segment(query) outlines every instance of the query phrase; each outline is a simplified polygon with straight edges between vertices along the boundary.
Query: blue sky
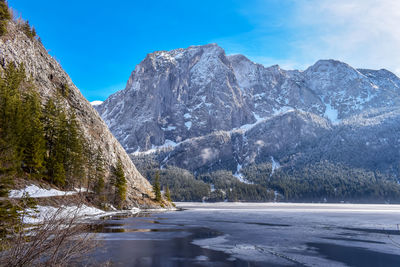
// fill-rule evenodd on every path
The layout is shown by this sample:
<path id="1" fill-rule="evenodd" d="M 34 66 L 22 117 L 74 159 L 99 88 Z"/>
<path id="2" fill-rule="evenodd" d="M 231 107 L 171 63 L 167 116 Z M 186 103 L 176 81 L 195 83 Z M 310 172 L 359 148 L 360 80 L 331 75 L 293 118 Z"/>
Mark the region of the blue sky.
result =
<path id="1" fill-rule="evenodd" d="M 78 87 L 89 101 L 106 99 L 110 94 L 124 88 L 131 71 L 147 54 L 157 50 L 167 50 L 215 42 L 225 49 L 228 54 L 241 53 L 255 61 L 267 65 L 278 64 L 287 69 L 296 68 L 303 69 L 322 58 L 332 58 L 344 61 L 356 67 L 371 68 L 386 68 L 400 75 L 400 1 L 394 0 L 279 0 L 249 0 L 243 1 L 229 0 L 213 0 L 191 1 L 187 0 L 153 1 L 96 1 L 86 0 L 54 1 L 9 0 L 9 4 L 35 27 L 45 46 L 52 56 L 56 57 Z"/>

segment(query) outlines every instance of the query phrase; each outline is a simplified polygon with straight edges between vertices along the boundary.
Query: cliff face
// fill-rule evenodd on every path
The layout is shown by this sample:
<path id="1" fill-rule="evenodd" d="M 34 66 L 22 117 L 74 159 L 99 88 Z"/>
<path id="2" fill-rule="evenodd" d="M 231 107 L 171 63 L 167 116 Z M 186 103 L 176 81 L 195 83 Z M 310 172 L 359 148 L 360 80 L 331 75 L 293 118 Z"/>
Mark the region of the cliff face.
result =
<path id="1" fill-rule="evenodd" d="M 96 108 L 117 138 L 129 153 L 143 151 L 158 147 L 173 145 L 188 139 L 207 135 L 217 131 L 229 131 L 260 120 L 274 117 L 289 110 L 300 110 L 324 117 L 333 124 L 338 124 L 343 120 L 371 109 L 400 106 L 400 78 L 386 70 L 357 70 L 345 63 L 334 60 L 321 60 L 303 71 L 282 69 L 278 66 L 265 67 L 251 61 L 242 55 L 227 56 L 222 48 L 214 43 L 202 46 L 192 46 L 188 48 L 154 52 L 148 55 L 133 71 L 125 89 L 114 94 Z"/>
<path id="2" fill-rule="evenodd" d="M 109 177 L 112 167 L 116 165 L 119 158 L 121 160 L 127 181 L 127 203 L 128 207 L 139 206 L 155 206 L 154 202 L 150 199 L 153 195 L 150 184 L 138 171 L 120 144 L 111 133 L 97 112 L 83 96 L 67 74 L 56 60 L 50 56 L 42 44 L 36 39 L 27 37 L 23 32 L 19 30 L 16 22 L 9 22 L 7 34 L 0 38 L 0 69 L 4 68 L 8 63 L 14 62 L 17 64 L 23 63 L 28 77 L 31 76 L 42 101 L 44 104 L 49 98 L 53 98 L 57 92 L 63 86 L 68 85 L 69 89 L 69 94 L 67 98 L 63 100 L 62 104 L 65 108 L 74 110 L 85 137 L 94 148 L 100 147 L 103 152 L 106 171 L 106 177 Z"/>
<path id="3" fill-rule="evenodd" d="M 173 165 L 198 173 L 221 169 L 239 173 L 241 168 L 255 163 L 278 162 L 289 167 L 311 161 L 326 160 L 349 164 L 355 167 L 394 173 L 398 172 L 400 137 L 397 130 L 400 105 L 400 78 L 386 70 L 355 69 L 347 64 L 336 60 L 320 60 L 305 70 L 285 70 L 276 65 L 267 67 L 253 62 L 242 55 L 225 55 L 224 49 L 214 44 L 167 51 L 160 51 L 149 54 L 133 71 L 125 89 L 114 94 L 96 108 L 124 147 L 132 156 L 153 155 L 162 166 Z M 359 154 L 353 151 L 364 151 Z"/>
<path id="4" fill-rule="evenodd" d="M 217 130 L 229 130 L 247 123 L 254 122 L 254 117 L 244 99 L 231 65 L 222 48 L 213 43 L 205 46 L 195 46 L 184 49 L 179 49 L 168 52 L 157 52 L 150 54 L 136 67 L 128 81 L 126 89 L 113 95 L 96 108 L 117 138 L 128 152 L 139 150 L 144 151 L 163 144 L 168 140 L 178 142 L 190 138 L 205 135 Z"/>

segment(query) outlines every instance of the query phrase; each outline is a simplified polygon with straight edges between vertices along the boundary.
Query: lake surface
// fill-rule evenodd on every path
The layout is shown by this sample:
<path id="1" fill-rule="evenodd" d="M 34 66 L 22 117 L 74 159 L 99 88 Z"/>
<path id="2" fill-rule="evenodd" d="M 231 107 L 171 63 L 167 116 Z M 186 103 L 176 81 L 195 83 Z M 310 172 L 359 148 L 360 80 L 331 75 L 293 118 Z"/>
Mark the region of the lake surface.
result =
<path id="1" fill-rule="evenodd" d="M 99 262 L 109 261 L 116 266 L 325 266 L 400 266 L 400 205 L 312 204 L 265 203 L 261 204 L 237 203 L 217 203 L 213 204 L 191 203 L 176 203 L 184 211 L 142 213 L 132 217 L 118 216 L 103 220 L 102 224 L 94 225 L 94 230 L 99 233 L 97 237 L 103 244 L 90 257 Z"/>

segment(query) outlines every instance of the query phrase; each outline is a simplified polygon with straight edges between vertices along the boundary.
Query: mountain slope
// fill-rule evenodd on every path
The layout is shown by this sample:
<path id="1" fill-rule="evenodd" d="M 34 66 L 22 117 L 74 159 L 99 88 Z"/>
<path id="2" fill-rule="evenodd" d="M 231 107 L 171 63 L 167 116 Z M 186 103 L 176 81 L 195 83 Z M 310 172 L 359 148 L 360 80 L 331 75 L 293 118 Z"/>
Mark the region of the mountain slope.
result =
<path id="1" fill-rule="evenodd" d="M 46 50 L 40 42 L 34 38 L 30 38 L 21 30 L 16 22 L 10 21 L 8 24 L 8 33 L 0 38 L 0 69 L 4 69 L 9 64 L 13 62 L 19 64 L 23 63 L 28 77 L 32 77 L 36 88 L 40 96 L 40 99 L 43 104 L 50 98 L 54 99 L 59 92 L 61 88 L 69 88 L 69 93 L 67 97 L 63 99 L 61 104 L 68 110 L 74 110 L 78 122 L 86 140 L 95 148 L 100 147 L 103 152 L 106 176 L 108 181 L 111 176 L 112 167 L 116 165 L 119 159 L 121 160 L 127 181 L 127 207 L 140 206 L 152 206 L 156 204 L 151 200 L 152 193 L 150 184 L 137 170 L 122 147 L 108 129 L 107 125 L 103 121 L 98 114 L 76 87 L 57 61 L 48 54 Z"/>
<path id="2" fill-rule="evenodd" d="M 157 52 L 150 54 L 137 66 L 129 79 L 125 89 L 109 97 L 103 104 L 95 106 L 114 134 L 128 152 L 139 150 L 146 150 L 164 144 L 167 139 L 176 142 L 193 137 L 204 135 L 217 130 L 229 130 L 255 120 L 248 106 L 244 101 L 229 61 L 221 48 L 214 44 L 203 46 L 190 47 L 186 49 L 179 49 L 168 52 Z"/>
<path id="3" fill-rule="evenodd" d="M 169 51 L 161 51 L 150 54 L 136 67 L 129 80 L 125 89 L 112 95 L 103 103 L 95 107 L 133 159 L 144 156 L 152 158 L 163 168 L 171 165 L 186 169 L 197 175 L 223 170 L 228 170 L 240 180 L 246 182 L 245 174 L 254 177 L 247 168 L 260 165 L 255 171 L 272 179 L 280 170 L 294 179 L 294 170 L 319 169 L 326 160 L 327 172 L 346 167 L 347 173 L 342 177 L 349 177 L 359 170 L 367 177 L 371 177 L 370 171 L 379 177 L 382 172 L 385 180 L 398 181 L 400 155 L 397 151 L 399 137 L 397 113 L 400 108 L 400 78 L 386 70 L 376 70 L 356 69 L 343 62 L 332 60 L 320 60 L 305 70 L 284 70 L 277 66 L 265 67 L 251 61 L 242 55 L 225 55 L 223 49 L 213 44 Z"/>
<path id="4" fill-rule="evenodd" d="M 189 138 L 206 135 L 218 130 L 231 130 L 240 126 L 256 122 L 258 118 L 269 118 L 288 110 L 299 109 L 327 118 L 333 123 L 337 123 L 341 120 L 360 113 L 368 109 L 400 105 L 399 89 L 400 79 L 388 71 L 357 70 L 346 64 L 335 60 L 321 60 L 304 71 L 285 71 L 278 66 L 266 67 L 252 62 L 242 55 L 226 56 L 223 49 L 214 44 L 202 46 L 194 46 L 184 49 L 151 53 L 135 68 L 124 90 L 117 92 L 96 108 L 124 147 L 129 152 L 142 151 L 173 142 L 179 142 Z"/>

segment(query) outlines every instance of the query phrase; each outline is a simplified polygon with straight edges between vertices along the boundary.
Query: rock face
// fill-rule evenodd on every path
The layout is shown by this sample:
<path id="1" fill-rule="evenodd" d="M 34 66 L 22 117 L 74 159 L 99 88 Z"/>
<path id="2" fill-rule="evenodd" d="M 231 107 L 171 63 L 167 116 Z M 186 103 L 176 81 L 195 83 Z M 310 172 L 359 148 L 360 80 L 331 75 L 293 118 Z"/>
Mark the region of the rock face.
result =
<path id="1" fill-rule="evenodd" d="M 400 78 L 386 70 L 355 69 L 345 63 L 333 60 L 321 60 L 303 71 L 281 69 L 278 65 L 267 67 L 254 63 L 242 55 L 225 55 L 224 50 L 215 44 L 194 47 L 151 53 L 135 68 L 124 90 L 117 92 L 96 108 L 125 149 L 133 155 L 154 153 L 161 164 L 170 164 L 190 170 L 195 173 L 219 169 L 228 169 L 238 173 L 242 165 L 268 161 L 284 163 L 288 166 L 306 161 L 323 159 L 340 161 L 345 158 L 356 166 L 366 166 L 373 161 L 380 171 L 389 169 L 398 171 L 397 163 L 400 157 L 396 151 L 400 138 L 397 123 L 400 106 Z M 368 157 L 354 156 L 353 150 L 368 151 Z M 382 157 L 389 161 L 380 165 L 383 149 L 388 149 L 390 156 Z"/>
<path id="2" fill-rule="evenodd" d="M 177 166 L 195 172 L 207 172 L 215 170 L 226 169 L 236 172 L 239 166 L 246 164 L 255 162 L 259 159 L 270 158 L 271 156 L 278 158 L 290 151 L 294 151 L 308 144 L 316 141 L 318 137 L 329 132 L 331 127 L 326 119 L 320 118 L 313 114 L 300 111 L 290 111 L 274 117 L 270 119 L 266 119 L 255 124 L 230 131 L 218 131 L 205 136 L 189 139 L 180 143 L 174 147 L 167 147 L 157 150 L 161 163 Z M 137 151 L 134 155 L 143 154 Z"/>
<path id="3" fill-rule="evenodd" d="M 144 151 L 163 144 L 168 140 L 179 142 L 189 138 L 208 134 L 216 130 L 227 130 L 255 121 L 250 109 L 244 99 L 242 90 L 239 86 L 230 62 L 221 48 L 214 44 L 203 46 L 194 46 L 187 49 L 179 49 L 168 52 L 156 52 L 148 55 L 135 69 L 130 77 L 125 89 L 111 96 L 102 104 L 95 107 L 99 112 L 117 138 L 128 152 L 139 150 Z"/>
<path id="4" fill-rule="evenodd" d="M 152 193 L 151 187 L 147 180 L 138 172 L 128 156 L 120 144 L 111 133 L 106 125 L 100 117 L 97 112 L 83 96 L 56 60 L 49 55 L 44 47 L 38 40 L 29 38 L 21 31 L 19 31 L 16 22 L 10 22 L 8 26 L 8 33 L 4 36 L 0 38 L 0 70 L 9 63 L 14 62 L 17 64 L 23 63 L 25 67 L 28 77 L 32 76 L 36 87 L 44 104 L 49 98 L 53 98 L 61 86 L 68 85 L 70 91 L 68 99 L 64 99 L 63 105 L 68 109 L 73 109 L 84 133 L 85 137 L 93 147 L 100 147 L 104 154 L 104 158 L 106 169 L 106 177 L 111 170 L 111 166 L 115 166 L 119 158 L 122 162 L 128 185 L 127 194 L 127 198 L 128 206 L 155 206 L 150 197 Z"/>

